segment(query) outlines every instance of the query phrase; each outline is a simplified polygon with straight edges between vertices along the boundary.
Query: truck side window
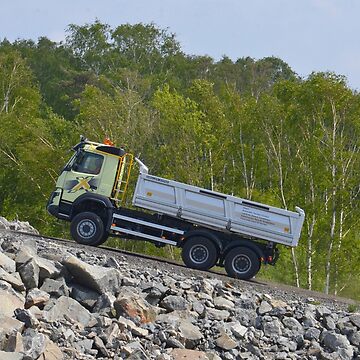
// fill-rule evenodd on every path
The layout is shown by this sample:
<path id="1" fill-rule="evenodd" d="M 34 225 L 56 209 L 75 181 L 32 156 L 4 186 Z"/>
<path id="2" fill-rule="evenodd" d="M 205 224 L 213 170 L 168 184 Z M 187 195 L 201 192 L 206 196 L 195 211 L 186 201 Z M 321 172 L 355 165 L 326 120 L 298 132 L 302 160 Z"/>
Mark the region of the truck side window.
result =
<path id="1" fill-rule="evenodd" d="M 90 174 L 94 174 L 95 175 L 100 173 L 104 158 L 100 155 L 92 153 L 82 151 L 78 155 L 72 167 L 72 171 Z"/>

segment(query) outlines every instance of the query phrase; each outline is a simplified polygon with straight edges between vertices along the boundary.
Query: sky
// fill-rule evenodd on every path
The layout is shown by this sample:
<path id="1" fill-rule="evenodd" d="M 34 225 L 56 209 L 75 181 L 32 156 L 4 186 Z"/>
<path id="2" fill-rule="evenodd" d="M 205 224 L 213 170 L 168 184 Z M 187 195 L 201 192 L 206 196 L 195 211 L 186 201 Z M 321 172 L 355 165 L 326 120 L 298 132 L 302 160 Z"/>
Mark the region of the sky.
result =
<path id="1" fill-rule="evenodd" d="M 258 59 L 268 56 L 275 56 L 281 58 L 300 76 L 305 78 L 314 71 L 331 71 L 347 77 L 348 84 L 352 89 L 360 91 L 360 0 L 127 0 L 0 0 L 0 39 L 6 38 L 11 41 L 18 39 L 37 39 L 43 35 L 57 42 L 64 40 L 67 26 L 71 23 L 81 25 L 99 20 L 114 27 L 126 23 L 153 23 L 174 33 L 184 52 L 190 55 L 208 55 L 219 61 L 224 54 L 233 60 L 248 56 Z"/>

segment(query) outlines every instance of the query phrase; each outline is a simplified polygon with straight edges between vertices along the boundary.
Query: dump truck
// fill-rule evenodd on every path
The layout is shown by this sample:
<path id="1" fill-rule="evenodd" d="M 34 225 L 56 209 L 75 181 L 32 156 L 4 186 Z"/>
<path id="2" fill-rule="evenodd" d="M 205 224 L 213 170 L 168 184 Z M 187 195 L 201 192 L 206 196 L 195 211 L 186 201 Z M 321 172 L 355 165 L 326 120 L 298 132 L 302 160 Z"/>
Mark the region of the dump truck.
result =
<path id="1" fill-rule="evenodd" d="M 277 244 L 295 248 L 298 243 L 305 216 L 304 211 L 298 207 L 291 211 L 152 175 L 145 164 L 132 154 L 108 141 L 101 143 L 93 142 L 83 138 L 73 149 L 74 153 L 63 169 L 56 183 L 56 188 L 50 196 L 47 206 L 48 212 L 57 218 L 71 222 L 70 231 L 72 237 L 77 243 L 97 246 L 105 242 L 109 236 L 120 237 L 150 242 L 158 246 L 170 245 L 180 248 L 183 261 L 187 267 L 203 270 L 207 270 L 215 266 L 224 267 L 229 276 L 242 279 L 250 279 L 258 273 L 262 264 L 275 265 L 279 255 Z M 130 173 L 136 164 L 139 172 L 132 196 L 132 206 L 126 206 L 126 197 L 129 191 Z"/>

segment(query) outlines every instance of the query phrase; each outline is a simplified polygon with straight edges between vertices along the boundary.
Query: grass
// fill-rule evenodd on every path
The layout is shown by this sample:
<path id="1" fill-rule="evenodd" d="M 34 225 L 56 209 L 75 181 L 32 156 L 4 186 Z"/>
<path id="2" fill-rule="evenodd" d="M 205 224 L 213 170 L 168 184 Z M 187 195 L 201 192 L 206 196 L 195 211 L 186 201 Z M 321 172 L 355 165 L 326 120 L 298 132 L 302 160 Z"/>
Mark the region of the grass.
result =
<path id="1" fill-rule="evenodd" d="M 349 313 L 354 313 L 359 311 L 359 305 L 357 304 L 349 304 L 348 307 L 348 309 L 347 309 Z"/>

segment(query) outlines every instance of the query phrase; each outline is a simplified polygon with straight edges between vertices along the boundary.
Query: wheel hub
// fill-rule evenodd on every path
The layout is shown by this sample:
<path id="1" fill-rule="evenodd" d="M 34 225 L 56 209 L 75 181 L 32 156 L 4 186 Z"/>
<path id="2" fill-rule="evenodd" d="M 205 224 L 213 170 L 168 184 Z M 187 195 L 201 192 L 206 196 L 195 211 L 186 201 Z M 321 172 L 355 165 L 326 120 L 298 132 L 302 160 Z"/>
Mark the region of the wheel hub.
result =
<path id="1" fill-rule="evenodd" d="M 232 264 L 233 269 L 238 273 L 245 273 L 249 270 L 251 266 L 251 262 L 250 258 L 246 255 L 242 254 L 240 254 L 233 259 Z"/>
<path id="2" fill-rule="evenodd" d="M 208 250 L 205 246 L 201 245 L 194 245 L 190 250 L 189 254 L 192 261 L 197 264 L 201 264 L 208 260 L 209 254 Z"/>
<path id="3" fill-rule="evenodd" d="M 93 236 L 96 231 L 96 226 L 94 222 L 88 219 L 83 221 L 78 224 L 77 230 L 80 236 L 84 238 L 89 238 Z"/>

